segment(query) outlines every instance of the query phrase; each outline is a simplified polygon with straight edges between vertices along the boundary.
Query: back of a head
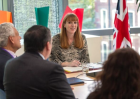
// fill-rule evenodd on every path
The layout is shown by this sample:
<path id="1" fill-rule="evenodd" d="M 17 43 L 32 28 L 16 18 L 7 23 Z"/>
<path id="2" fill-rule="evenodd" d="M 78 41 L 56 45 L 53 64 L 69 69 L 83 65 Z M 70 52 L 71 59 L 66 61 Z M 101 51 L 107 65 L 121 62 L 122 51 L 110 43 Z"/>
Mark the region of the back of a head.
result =
<path id="1" fill-rule="evenodd" d="M 26 31 L 26 33 L 24 35 L 24 49 L 25 51 L 34 52 L 38 52 L 43 50 L 47 42 L 51 42 L 51 36 L 49 28 L 44 27 L 44 26 L 39 25 L 35 25 L 31 27 Z"/>
<path id="2" fill-rule="evenodd" d="M 11 23 L 3 23 L 1 24 L 0 25 L 0 47 L 5 47 L 7 44 L 9 35 L 10 36 L 14 36 L 15 35 L 14 32 L 13 27 L 15 26 Z"/>
<path id="3" fill-rule="evenodd" d="M 122 48 L 124 49 L 119 49 L 114 52 L 110 54 L 106 62 L 104 62 L 103 66 L 103 70 L 102 72 L 98 77 L 100 80 L 102 84 L 101 85 L 99 84 L 97 89 L 96 87 L 96 92 L 98 89 L 98 94 L 94 95 L 99 97 L 101 97 L 97 99 L 136 99 L 140 98 L 140 57 L 138 53 L 132 49 L 130 48 Z"/>

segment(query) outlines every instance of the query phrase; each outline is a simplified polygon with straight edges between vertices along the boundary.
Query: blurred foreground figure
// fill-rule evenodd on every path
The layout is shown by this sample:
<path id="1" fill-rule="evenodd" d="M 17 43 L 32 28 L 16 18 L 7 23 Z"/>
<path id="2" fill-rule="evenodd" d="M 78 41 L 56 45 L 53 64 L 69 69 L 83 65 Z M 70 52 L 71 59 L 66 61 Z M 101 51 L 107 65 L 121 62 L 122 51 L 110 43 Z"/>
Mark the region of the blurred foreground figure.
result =
<path id="1" fill-rule="evenodd" d="M 93 90 L 94 90 L 88 97 L 87 99 L 140 99 L 140 58 L 139 54 L 132 49 L 130 48 L 122 48 L 124 49 L 119 49 L 114 52 L 110 54 L 106 62 L 104 62 L 103 67 L 103 71 L 98 75 L 97 76 L 97 82 Z"/>
<path id="2" fill-rule="evenodd" d="M 52 63 L 46 60 L 49 56 L 51 51 L 52 46 L 51 41 L 51 37 L 50 30 L 47 28 L 43 26 L 37 25 L 35 25 L 30 28 L 27 31 L 24 36 L 24 43 L 25 53 L 19 57 L 8 61 L 6 65 L 4 77 L 4 86 L 6 94 L 6 99 L 75 99 L 74 95 L 68 83 L 65 75 L 62 66 L 58 65 L 59 64 Z"/>

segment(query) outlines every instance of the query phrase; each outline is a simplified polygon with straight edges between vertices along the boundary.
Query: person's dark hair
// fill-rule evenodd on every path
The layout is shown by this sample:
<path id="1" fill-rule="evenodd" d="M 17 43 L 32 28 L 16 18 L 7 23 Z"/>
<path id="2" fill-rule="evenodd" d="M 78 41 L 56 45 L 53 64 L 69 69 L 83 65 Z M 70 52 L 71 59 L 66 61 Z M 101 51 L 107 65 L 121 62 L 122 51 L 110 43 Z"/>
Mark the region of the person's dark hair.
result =
<path id="1" fill-rule="evenodd" d="M 105 61 L 103 65 L 103 69 L 102 71 L 97 77 L 97 82 L 94 84 L 96 84 L 95 89 L 89 96 L 88 99 L 140 99 L 140 57 L 138 53 L 132 49 L 130 48 L 122 48 L 124 49 L 119 49 L 114 52 L 110 54 L 106 62 Z"/>
<path id="2" fill-rule="evenodd" d="M 34 52 L 38 52 L 43 50 L 47 42 L 51 42 L 51 38 L 50 29 L 40 25 L 35 25 L 31 27 L 26 31 L 26 33 L 24 35 L 24 50 L 27 51 Z"/>

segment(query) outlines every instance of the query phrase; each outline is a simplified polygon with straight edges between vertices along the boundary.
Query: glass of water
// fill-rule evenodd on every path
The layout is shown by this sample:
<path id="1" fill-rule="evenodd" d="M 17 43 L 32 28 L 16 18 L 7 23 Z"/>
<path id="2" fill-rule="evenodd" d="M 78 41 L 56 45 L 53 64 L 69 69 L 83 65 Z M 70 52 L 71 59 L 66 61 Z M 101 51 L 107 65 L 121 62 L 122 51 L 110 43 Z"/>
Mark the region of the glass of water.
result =
<path id="1" fill-rule="evenodd" d="M 82 65 L 82 72 L 84 73 L 88 73 L 89 69 L 89 65 L 85 63 L 80 64 Z"/>

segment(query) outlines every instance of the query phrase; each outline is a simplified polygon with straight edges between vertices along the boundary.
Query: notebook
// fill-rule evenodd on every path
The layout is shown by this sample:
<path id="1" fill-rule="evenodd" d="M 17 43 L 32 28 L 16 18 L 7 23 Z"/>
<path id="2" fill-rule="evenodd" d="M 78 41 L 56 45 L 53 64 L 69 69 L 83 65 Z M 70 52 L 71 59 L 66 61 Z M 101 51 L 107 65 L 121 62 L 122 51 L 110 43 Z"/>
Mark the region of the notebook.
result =
<path id="1" fill-rule="evenodd" d="M 72 77 L 71 78 L 67 78 L 68 83 L 71 85 L 84 83 L 84 81 L 78 78 Z"/>
<path id="2" fill-rule="evenodd" d="M 67 72 L 73 72 L 82 71 L 82 67 L 63 67 L 63 69 Z"/>

